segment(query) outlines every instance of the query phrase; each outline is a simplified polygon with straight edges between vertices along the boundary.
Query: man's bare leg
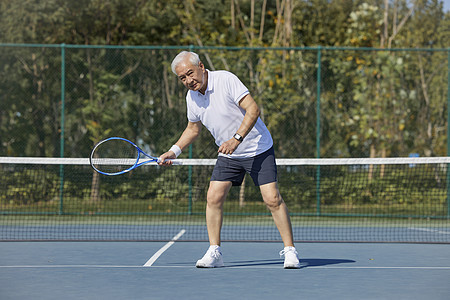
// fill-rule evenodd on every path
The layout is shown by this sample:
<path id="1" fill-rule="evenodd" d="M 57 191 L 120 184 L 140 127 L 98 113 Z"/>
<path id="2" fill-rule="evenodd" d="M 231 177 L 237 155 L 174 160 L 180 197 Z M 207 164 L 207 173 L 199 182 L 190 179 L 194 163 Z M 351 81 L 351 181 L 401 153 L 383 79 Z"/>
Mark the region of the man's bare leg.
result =
<path id="1" fill-rule="evenodd" d="M 264 201 L 267 206 L 271 212 L 276 226 L 277 226 L 285 247 L 294 246 L 293 238 L 293 234 L 292 227 L 289 214 L 288 209 L 285 203 L 282 198 L 280 193 L 276 182 L 271 183 L 260 186 L 261 193 Z"/>
<path id="2" fill-rule="evenodd" d="M 223 220 L 223 205 L 227 195 L 233 183 L 226 181 L 211 181 L 210 184 L 207 195 L 206 220 L 209 239 L 210 245 L 220 245 L 221 241 L 220 236 Z"/>

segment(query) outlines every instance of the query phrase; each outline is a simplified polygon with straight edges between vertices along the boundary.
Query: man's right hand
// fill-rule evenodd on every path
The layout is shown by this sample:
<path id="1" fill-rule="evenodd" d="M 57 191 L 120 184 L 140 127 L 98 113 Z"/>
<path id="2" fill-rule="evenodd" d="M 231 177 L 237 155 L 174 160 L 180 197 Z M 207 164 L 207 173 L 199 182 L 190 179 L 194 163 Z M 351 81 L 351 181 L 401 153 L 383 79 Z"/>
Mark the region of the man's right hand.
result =
<path id="1" fill-rule="evenodd" d="M 168 166 L 173 164 L 173 163 L 172 159 L 176 159 L 175 153 L 173 151 L 169 151 L 167 152 L 166 152 L 160 156 L 158 161 L 158 165 L 163 166 Z"/>

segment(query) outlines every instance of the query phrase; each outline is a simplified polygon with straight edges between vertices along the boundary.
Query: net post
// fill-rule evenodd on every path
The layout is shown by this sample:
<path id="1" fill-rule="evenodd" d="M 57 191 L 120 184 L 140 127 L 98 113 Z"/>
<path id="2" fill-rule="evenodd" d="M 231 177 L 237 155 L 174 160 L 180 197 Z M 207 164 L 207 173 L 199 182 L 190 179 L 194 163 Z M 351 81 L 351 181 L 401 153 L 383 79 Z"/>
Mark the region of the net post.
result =
<path id="1" fill-rule="evenodd" d="M 321 83 L 321 46 L 319 46 L 317 52 L 317 93 L 316 98 L 317 96 L 316 105 L 316 158 L 320 158 L 320 128 L 321 124 L 320 119 L 321 114 L 320 109 L 321 105 L 320 101 L 321 93 L 321 87 L 320 89 Z M 317 165 L 316 170 L 316 215 L 321 216 L 321 206 L 320 183 L 320 165 Z"/>
<path id="2" fill-rule="evenodd" d="M 65 45 L 64 43 L 60 45 L 61 49 L 61 113 L 60 136 L 60 157 L 63 158 L 64 156 L 64 141 L 65 107 Z M 59 215 L 62 215 L 64 212 L 63 202 L 64 194 L 64 165 L 60 163 L 59 173 L 60 171 L 60 181 L 59 196 L 60 200 L 59 207 Z"/>

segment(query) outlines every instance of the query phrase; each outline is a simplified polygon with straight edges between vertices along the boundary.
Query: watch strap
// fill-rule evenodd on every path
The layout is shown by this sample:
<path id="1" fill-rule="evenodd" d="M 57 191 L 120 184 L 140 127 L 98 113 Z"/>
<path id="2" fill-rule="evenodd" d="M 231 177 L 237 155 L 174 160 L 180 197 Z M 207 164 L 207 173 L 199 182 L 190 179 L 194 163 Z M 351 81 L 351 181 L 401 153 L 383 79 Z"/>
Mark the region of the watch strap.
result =
<path id="1" fill-rule="evenodd" d="M 240 142 L 244 141 L 243 140 L 243 138 L 240 134 L 236 133 L 235 133 L 233 137 Z"/>

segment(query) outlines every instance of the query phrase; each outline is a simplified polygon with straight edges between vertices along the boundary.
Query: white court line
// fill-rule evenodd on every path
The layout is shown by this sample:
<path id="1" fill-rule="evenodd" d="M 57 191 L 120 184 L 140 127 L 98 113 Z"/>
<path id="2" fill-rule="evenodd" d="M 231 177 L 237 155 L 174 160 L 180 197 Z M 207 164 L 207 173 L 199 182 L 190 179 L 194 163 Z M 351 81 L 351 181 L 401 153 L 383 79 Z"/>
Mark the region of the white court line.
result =
<path id="1" fill-rule="evenodd" d="M 182 229 L 177 235 L 172 238 L 172 240 L 165 245 L 160 249 L 142 266 L 147 267 L 148 267 L 152 266 L 155 261 L 169 248 L 175 243 L 175 241 L 179 239 L 186 231 L 185 229 Z"/>
<path id="2" fill-rule="evenodd" d="M 421 270 L 450 270 L 450 266 L 433 267 L 431 266 L 413 266 L 409 267 L 403 266 L 388 266 L 384 267 L 368 266 L 341 266 L 343 267 L 335 266 L 312 266 L 302 265 L 301 268 L 304 269 L 341 269 L 339 270 L 348 269 L 365 269 L 369 270 L 371 269 L 375 270 L 380 269 L 398 269 Z M 144 266 L 122 265 L 12 265 L 10 266 L 0 266 L 0 269 L 15 269 L 48 268 L 115 268 L 141 268 Z M 240 265 L 238 266 L 228 265 L 230 266 L 225 265 L 225 268 L 242 269 L 278 269 L 283 270 L 283 266 L 244 266 Z M 193 269 L 196 267 L 193 265 L 188 266 L 184 265 L 173 265 L 171 266 L 153 266 L 153 268 L 182 268 Z"/>
<path id="3" fill-rule="evenodd" d="M 450 234 L 450 231 L 445 231 L 434 229 L 422 228 L 412 227 L 407 228 L 411 230 L 422 231 L 435 233 L 442 234 Z"/>
<path id="4" fill-rule="evenodd" d="M 410 269 L 415 270 L 413 269 L 422 270 L 450 270 L 450 266 L 438 267 L 427 266 L 421 267 L 403 267 L 399 266 L 383 267 L 374 267 L 366 266 L 368 267 L 362 266 L 358 267 L 356 266 L 352 267 L 324 266 L 313 266 L 301 265 L 301 269 Z M 283 270 L 282 265 L 278 266 L 241 266 L 243 265 L 235 266 L 231 265 L 227 266 L 226 263 L 224 268 L 243 269 L 279 269 Z M 154 268 L 191 268 L 194 266 L 154 266 Z"/>
<path id="5" fill-rule="evenodd" d="M 17 268 L 142 268 L 142 266 L 122 265 L 11 265 L 9 266 L 0 266 L 0 269 Z"/>
<path id="6" fill-rule="evenodd" d="M 450 270 L 450 266 L 448 267 L 431 267 L 427 266 L 421 267 L 401 267 L 397 266 L 385 267 L 363 267 L 365 266 L 357 267 L 358 266 L 350 267 L 331 267 L 319 266 L 315 267 L 311 266 L 312 267 L 305 266 L 305 268 L 311 268 L 330 269 L 416 269 L 421 270 L 419 269 L 438 270 Z"/>

